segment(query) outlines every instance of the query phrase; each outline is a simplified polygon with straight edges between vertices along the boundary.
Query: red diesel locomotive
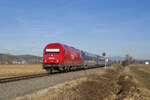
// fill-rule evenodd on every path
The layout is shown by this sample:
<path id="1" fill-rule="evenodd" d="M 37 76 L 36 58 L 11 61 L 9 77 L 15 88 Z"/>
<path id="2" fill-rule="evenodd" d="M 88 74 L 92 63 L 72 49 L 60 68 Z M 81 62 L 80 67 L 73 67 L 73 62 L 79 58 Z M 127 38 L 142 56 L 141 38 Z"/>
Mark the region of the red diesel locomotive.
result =
<path id="1" fill-rule="evenodd" d="M 43 60 L 43 68 L 47 70 L 48 71 L 57 70 L 61 71 L 62 70 L 70 70 L 72 66 L 73 67 L 78 67 L 82 66 L 82 61 L 83 63 L 82 58 L 81 51 L 72 47 L 66 46 L 68 45 L 63 45 L 59 43 L 52 43 L 54 44 L 49 44 L 45 47 L 44 51 Z"/>
<path id="2" fill-rule="evenodd" d="M 99 66 L 103 66 L 105 65 L 105 61 L 104 57 L 95 55 L 82 51 L 79 50 L 72 47 L 69 47 L 69 46 L 58 43 L 51 43 L 53 44 L 49 44 L 44 48 L 43 57 L 43 68 L 48 71 L 52 72 L 53 70 L 64 71 L 68 71 L 72 69 L 77 69 L 91 67 Z"/>

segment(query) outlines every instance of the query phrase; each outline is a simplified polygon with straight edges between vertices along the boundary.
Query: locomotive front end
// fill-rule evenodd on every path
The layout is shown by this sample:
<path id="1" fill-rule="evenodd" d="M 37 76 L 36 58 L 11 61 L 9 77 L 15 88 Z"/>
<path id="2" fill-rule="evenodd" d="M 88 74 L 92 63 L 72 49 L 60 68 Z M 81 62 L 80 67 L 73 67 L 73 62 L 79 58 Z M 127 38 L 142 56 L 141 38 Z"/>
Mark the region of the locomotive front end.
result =
<path id="1" fill-rule="evenodd" d="M 43 57 L 43 68 L 47 70 L 54 70 L 52 69 L 58 70 L 60 65 L 63 63 L 63 49 L 61 45 L 59 44 L 50 44 L 46 46 L 44 50 Z"/>

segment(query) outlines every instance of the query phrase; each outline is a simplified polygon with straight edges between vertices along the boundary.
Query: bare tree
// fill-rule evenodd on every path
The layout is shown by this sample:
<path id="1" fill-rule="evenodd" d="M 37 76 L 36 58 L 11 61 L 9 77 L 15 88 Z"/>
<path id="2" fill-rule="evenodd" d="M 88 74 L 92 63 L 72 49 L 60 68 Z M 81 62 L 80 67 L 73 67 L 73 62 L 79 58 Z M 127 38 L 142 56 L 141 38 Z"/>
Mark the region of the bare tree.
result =
<path id="1" fill-rule="evenodd" d="M 132 56 L 127 55 L 126 54 L 125 59 L 122 63 L 123 66 L 129 66 L 127 65 L 131 64 L 135 63 L 135 61 Z"/>
<path id="2" fill-rule="evenodd" d="M 1 59 L 1 63 L 4 64 L 11 64 L 12 62 L 12 56 L 9 54 L 3 54 Z"/>

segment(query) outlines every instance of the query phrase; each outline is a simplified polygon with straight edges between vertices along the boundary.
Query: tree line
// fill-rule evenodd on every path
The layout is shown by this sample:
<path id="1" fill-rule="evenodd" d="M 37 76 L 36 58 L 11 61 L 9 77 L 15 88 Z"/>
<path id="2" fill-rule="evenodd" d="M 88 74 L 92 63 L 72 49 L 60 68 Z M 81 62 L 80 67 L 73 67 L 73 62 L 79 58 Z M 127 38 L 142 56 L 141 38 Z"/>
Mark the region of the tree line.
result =
<path id="1" fill-rule="evenodd" d="M 122 61 L 122 66 L 128 66 L 128 65 L 136 63 L 136 60 L 131 56 L 127 55 L 126 54 L 125 59 L 126 60 Z"/>
<path id="2" fill-rule="evenodd" d="M 0 54 L 0 64 L 40 64 L 42 60 L 41 57 L 35 56 L 31 56 L 33 55 L 29 56 L 31 55 L 27 56 L 26 55 L 24 56 L 16 56 L 9 54 Z"/>
<path id="3" fill-rule="evenodd" d="M 13 56 L 9 54 L 1 54 L 0 57 L 0 64 L 11 64 L 13 59 Z"/>
<path id="4" fill-rule="evenodd" d="M 119 64 L 125 67 L 126 66 L 130 65 L 131 64 L 144 64 L 144 61 L 142 60 L 137 60 L 133 58 L 133 57 L 129 55 L 125 55 L 125 59 L 122 61 L 114 61 L 111 63 L 118 64 Z"/>

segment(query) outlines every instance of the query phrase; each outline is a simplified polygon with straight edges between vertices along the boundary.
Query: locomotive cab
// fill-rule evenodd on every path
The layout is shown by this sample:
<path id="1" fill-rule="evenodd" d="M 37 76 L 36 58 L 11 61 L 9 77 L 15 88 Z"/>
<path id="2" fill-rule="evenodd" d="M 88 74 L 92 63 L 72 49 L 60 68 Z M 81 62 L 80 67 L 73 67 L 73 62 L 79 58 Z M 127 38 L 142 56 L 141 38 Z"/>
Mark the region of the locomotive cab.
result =
<path id="1" fill-rule="evenodd" d="M 44 63 L 59 63 L 60 62 L 59 57 L 60 59 L 60 48 L 46 48 L 45 50 L 44 59 L 45 57 Z"/>
<path id="2" fill-rule="evenodd" d="M 59 44 L 55 45 L 57 44 L 49 44 L 51 45 L 47 45 L 44 50 L 43 59 L 43 68 L 48 70 L 51 69 L 56 69 L 57 70 L 61 63 L 62 65 L 63 61 L 63 55 L 64 51 L 63 47 Z"/>

